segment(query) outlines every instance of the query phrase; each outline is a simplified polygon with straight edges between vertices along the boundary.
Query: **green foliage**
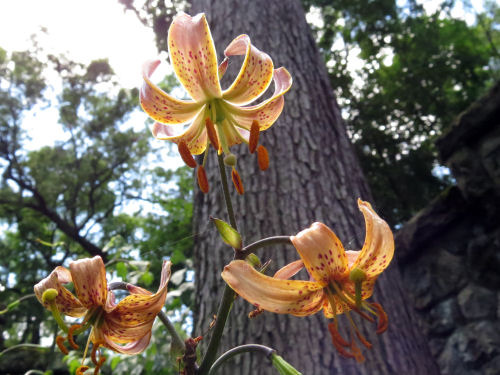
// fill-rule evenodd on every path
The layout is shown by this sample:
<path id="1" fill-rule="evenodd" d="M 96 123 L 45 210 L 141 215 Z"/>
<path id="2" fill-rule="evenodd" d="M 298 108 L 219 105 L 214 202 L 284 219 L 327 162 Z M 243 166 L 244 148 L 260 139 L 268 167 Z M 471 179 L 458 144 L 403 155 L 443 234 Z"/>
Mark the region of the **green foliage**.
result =
<path id="1" fill-rule="evenodd" d="M 58 329 L 49 312 L 33 297 L 33 286 L 57 266 L 82 256 L 99 255 L 106 259 L 108 273 L 153 291 L 159 286 L 162 260 L 170 257 L 174 262 L 173 271 L 183 270 L 182 277 L 177 277 L 176 284 L 169 288 L 168 313 L 175 316 L 180 328 L 190 316 L 186 306 L 192 302 L 192 282 L 187 271 L 191 268 L 192 175 L 187 169 L 165 170 L 150 162 L 153 149 L 149 143 L 151 136 L 147 129 L 136 130 L 126 123 L 130 114 L 138 108 L 138 90 L 124 90 L 117 85 L 111 68 L 106 60 L 93 61 L 88 67 L 61 57 L 46 55 L 36 46 L 30 51 L 8 53 L 0 48 L 0 224 L 3 230 L 0 240 L 0 312 L 9 307 L 8 311 L 0 315 L 0 351 L 23 343 L 39 345 L 44 339 L 53 342 Z M 170 356 L 164 327 L 156 323 L 152 344 L 143 356 L 124 359 L 122 355 L 105 364 L 103 372 L 110 373 L 110 366 L 115 365 L 114 373 L 130 373 L 127 369 L 133 368 L 136 374 L 171 374 L 165 368 L 175 368 Z M 33 150 L 29 143 L 30 139 L 23 126 L 23 119 L 41 110 L 41 104 L 58 109 L 62 140 Z M 1 361 L 0 372 L 7 371 L 3 364 L 22 363 L 25 368 L 49 369 L 63 373 L 66 366 L 52 343 L 49 351 L 35 356 L 24 347 L 9 351 Z M 70 352 L 65 361 L 73 373 L 81 358 L 82 352 Z M 138 202 L 145 202 L 151 207 L 144 211 Z M 16 303 L 21 297 L 32 295 Z"/>
<path id="2" fill-rule="evenodd" d="M 378 208 L 389 222 L 395 225 L 407 220 L 451 182 L 450 177 L 437 175 L 433 171 L 438 164 L 434 140 L 451 124 L 452 120 L 483 94 L 499 75 L 498 37 L 498 7 L 490 4 L 487 12 L 478 16 L 479 24 L 471 25 L 449 16 L 454 2 L 443 2 L 435 14 L 427 15 L 421 6 L 414 2 L 398 3 L 392 0 L 366 1 L 343 1 L 303 0 L 306 9 L 312 9 L 323 23 L 314 28 L 319 45 L 324 55 L 333 86 L 337 93 L 350 134 L 375 197 Z M 350 63 L 354 57 L 360 62 L 355 70 Z"/>

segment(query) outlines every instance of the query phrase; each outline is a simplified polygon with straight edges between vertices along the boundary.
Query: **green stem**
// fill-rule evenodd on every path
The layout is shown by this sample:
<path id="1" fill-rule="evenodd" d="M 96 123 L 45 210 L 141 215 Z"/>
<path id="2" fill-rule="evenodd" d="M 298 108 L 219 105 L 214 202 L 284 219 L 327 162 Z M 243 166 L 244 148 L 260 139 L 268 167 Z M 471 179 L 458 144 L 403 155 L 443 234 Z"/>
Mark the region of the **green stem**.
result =
<path id="1" fill-rule="evenodd" d="M 226 352 L 219 357 L 214 363 L 210 369 L 207 375 L 211 375 L 215 374 L 217 369 L 230 359 L 235 356 L 247 352 L 259 352 L 263 353 L 266 357 L 270 358 L 273 353 L 275 353 L 275 350 L 266 346 L 257 344 L 245 344 L 247 345 L 242 345 L 231 349 Z"/>
<path id="2" fill-rule="evenodd" d="M 201 375 L 208 373 L 212 365 L 216 359 L 217 351 L 219 347 L 224 328 L 235 297 L 234 291 L 226 284 L 217 313 L 217 317 L 209 343 L 204 357 L 197 373 Z M 232 227 L 237 231 L 237 226 L 235 218 L 228 186 L 226 172 L 222 154 L 218 154 L 218 160 L 221 183 L 229 221 Z M 245 259 L 240 257 L 240 252 L 235 253 L 235 258 L 240 259 Z"/>
<path id="3" fill-rule="evenodd" d="M 162 322 L 171 336 L 172 340 L 172 349 L 177 350 L 184 352 L 185 350 L 185 346 L 184 342 L 176 330 L 175 327 L 166 314 L 162 311 L 160 311 L 157 316 Z M 127 290 L 127 282 L 113 282 L 108 285 L 108 290 L 116 290 L 118 289 L 123 290 Z"/>

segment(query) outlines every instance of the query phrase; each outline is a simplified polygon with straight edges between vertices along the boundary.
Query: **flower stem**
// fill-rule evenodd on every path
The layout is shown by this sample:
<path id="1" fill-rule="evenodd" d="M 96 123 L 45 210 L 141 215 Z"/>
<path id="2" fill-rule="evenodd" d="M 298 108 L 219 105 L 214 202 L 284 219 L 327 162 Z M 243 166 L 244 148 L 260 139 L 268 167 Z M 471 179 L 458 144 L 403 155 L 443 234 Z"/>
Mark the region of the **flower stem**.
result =
<path id="1" fill-rule="evenodd" d="M 235 295 L 234 291 L 226 284 L 217 313 L 217 317 L 207 349 L 200 366 L 198 372 L 199 375 L 208 374 L 213 363 L 215 362 L 218 348 L 220 343 L 223 332 Z M 228 186 L 226 172 L 222 154 L 218 154 L 218 160 L 221 183 L 229 221 L 232 227 L 237 231 L 237 226 L 235 218 Z M 235 258 L 243 259 L 244 258 L 239 258 L 238 253 L 235 253 Z"/>
<path id="2" fill-rule="evenodd" d="M 226 361 L 239 354 L 247 352 L 259 352 L 263 353 L 266 357 L 270 358 L 273 353 L 275 353 L 275 350 L 266 346 L 257 344 L 247 344 L 245 345 L 238 346 L 229 350 L 220 356 L 214 363 L 209 370 L 208 375 L 212 375 L 215 374 L 217 369 L 223 365 Z"/>

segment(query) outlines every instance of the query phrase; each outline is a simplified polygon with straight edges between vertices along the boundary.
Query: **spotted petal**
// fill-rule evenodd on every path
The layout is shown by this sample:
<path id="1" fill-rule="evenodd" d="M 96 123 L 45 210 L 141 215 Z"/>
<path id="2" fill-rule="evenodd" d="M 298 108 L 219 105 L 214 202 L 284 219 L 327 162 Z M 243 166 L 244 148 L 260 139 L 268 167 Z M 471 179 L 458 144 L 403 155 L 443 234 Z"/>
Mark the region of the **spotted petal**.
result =
<path id="1" fill-rule="evenodd" d="M 151 337 L 151 331 L 144 336 L 138 340 L 129 343 L 125 345 L 120 345 L 114 342 L 107 337 L 105 337 L 104 346 L 116 352 L 124 354 L 133 355 L 138 354 L 144 351 L 147 347 L 150 341 Z"/>
<path id="2" fill-rule="evenodd" d="M 178 143 L 181 141 L 185 141 L 191 153 L 195 155 L 202 153 L 205 149 L 207 144 L 207 136 L 205 128 L 205 111 L 203 108 L 190 125 L 184 130 L 179 128 L 179 126 L 172 126 L 163 124 L 156 122 L 151 129 L 154 137 L 161 140 L 169 140 Z"/>
<path id="3" fill-rule="evenodd" d="M 140 104 L 145 112 L 156 121 L 166 124 L 180 124 L 185 123 L 193 119 L 196 114 L 199 110 L 202 104 L 191 101 L 186 101 L 177 99 L 167 94 L 153 83 L 150 78 L 160 63 L 160 60 L 146 62 L 143 66 L 143 76 L 144 82 L 140 91 Z"/>
<path id="4" fill-rule="evenodd" d="M 101 257 L 95 256 L 96 257 L 82 259 L 71 262 L 69 266 L 71 275 L 74 285 L 75 293 L 80 301 L 87 309 L 98 306 L 103 306 L 106 304 L 107 296 L 107 287 L 105 267 Z"/>
<path id="5" fill-rule="evenodd" d="M 366 231 L 365 241 L 360 253 L 352 267 L 357 267 L 361 269 L 370 277 L 379 275 L 389 264 L 392 259 L 394 252 L 394 241 L 392 232 L 388 224 L 375 213 L 369 203 L 358 199 L 358 205 L 363 214 L 365 219 Z"/>
<path id="6" fill-rule="evenodd" d="M 212 98 L 219 98 L 222 96 L 218 75 L 218 68 L 215 48 L 209 27 L 204 14 L 198 14 L 194 18 L 184 13 L 179 13 L 174 19 L 170 27 L 168 35 L 168 43 L 170 58 L 175 72 L 178 78 L 186 90 L 196 102 L 202 102 Z"/>
<path id="7" fill-rule="evenodd" d="M 270 98 L 257 105 L 245 107 L 238 107 L 228 102 L 224 102 L 223 105 L 231 119 L 239 126 L 245 129 L 249 130 L 253 121 L 256 120 L 259 122 L 260 130 L 264 130 L 268 128 L 274 123 L 281 113 L 284 105 L 284 100 L 283 95 L 290 89 L 292 82 L 291 74 L 284 68 L 280 68 L 275 70 L 274 71 L 273 78 L 275 86 L 273 96 Z"/>
<path id="8" fill-rule="evenodd" d="M 132 294 L 126 297 L 115 306 L 113 310 L 105 313 L 104 317 L 104 321 L 101 327 L 102 332 L 114 342 L 123 343 L 134 341 L 145 335 L 151 329 L 154 319 L 163 307 L 167 294 L 167 284 L 170 277 L 170 272 L 171 262 L 164 261 L 162 268 L 162 273 L 160 285 L 158 291 L 154 294 L 146 294 L 138 289 L 139 294 Z"/>
<path id="9" fill-rule="evenodd" d="M 238 75 L 230 87 L 223 92 L 223 98 L 233 104 L 241 105 L 249 103 L 261 96 L 267 89 L 273 77 L 273 64 L 271 58 L 265 53 L 261 51 L 251 44 L 250 39 L 247 35 L 240 35 L 231 42 L 224 52 L 226 57 L 241 55 L 245 55 L 245 59 Z"/>
<path id="10" fill-rule="evenodd" d="M 312 277 L 323 285 L 326 286 L 330 280 L 339 280 L 343 278 L 347 271 L 347 258 L 343 246 L 337 237 L 326 225 L 316 222 L 311 225 L 311 227 L 302 231 L 295 236 L 289 237 L 302 259 L 306 268 Z"/>
<path id="11" fill-rule="evenodd" d="M 66 315 L 74 317 L 80 317 L 84 315 L 87 310 L 73 294 L 62 285 L 72 281 L 70 272 L 66 268 L 58 266 L 54 269 L 49 276 L 42 280 L 34 286 L 34 291 L 38 300 L 45 308 L 49 309 L 50 307 L 48 303 L 43 303 L 42 298 L 43 293 L 48 289 L 53 289 L 57 290 L 58 294 L 55 301 L 59 311 Z"/>
<path id="12" fill-rule="evenodd" d="M 257 271 L 249 264 L 240 260 L 236 260 L 227 265 L 222 273 L 222 277 L 235 292 L 258 308 L 277 313 L 286 313 L 298 316 L 305 316 L 313 314 L 322 308 L 324 295 L 322 285 L 316 282 L 278 279 L 264 275 Z"/>

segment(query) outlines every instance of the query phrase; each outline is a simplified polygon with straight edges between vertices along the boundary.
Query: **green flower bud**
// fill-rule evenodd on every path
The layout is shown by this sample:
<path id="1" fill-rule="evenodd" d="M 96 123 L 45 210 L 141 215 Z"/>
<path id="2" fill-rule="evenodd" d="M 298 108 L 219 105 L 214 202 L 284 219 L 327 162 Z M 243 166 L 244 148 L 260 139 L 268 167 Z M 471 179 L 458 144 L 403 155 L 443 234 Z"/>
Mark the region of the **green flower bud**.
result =
<path id="1" fill-rule="evenodd" d="M 271 356 L 271 360 L 273 365 L 281 375 L 303 375 L 298 371 L 281 357 L 275 353 L 274 352 Z"/>

